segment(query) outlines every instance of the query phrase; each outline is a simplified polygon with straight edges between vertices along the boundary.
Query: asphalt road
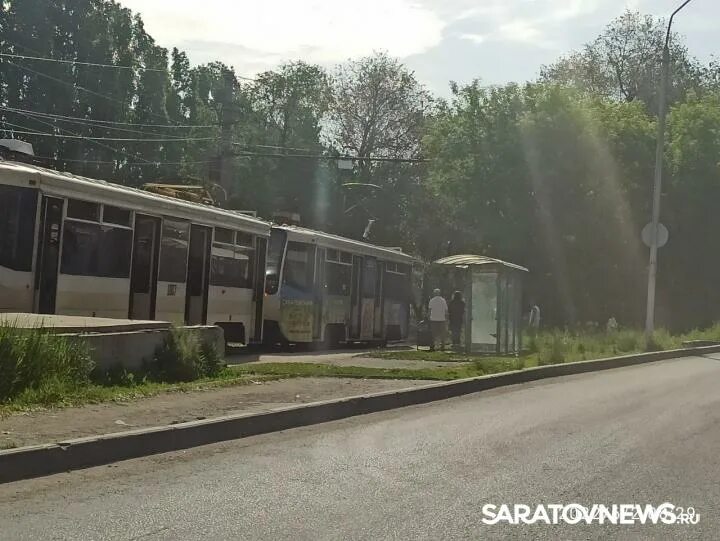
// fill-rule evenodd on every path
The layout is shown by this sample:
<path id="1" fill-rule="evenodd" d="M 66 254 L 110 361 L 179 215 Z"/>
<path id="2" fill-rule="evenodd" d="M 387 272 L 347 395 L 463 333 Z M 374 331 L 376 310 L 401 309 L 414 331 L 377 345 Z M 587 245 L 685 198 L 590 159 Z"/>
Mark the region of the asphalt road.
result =
<path id="1" fill-rule="evenodd" d="M 528 384 L 446 401 L 236 441 L 30 481 L 0 485 L 0 539 L 165 539 L 469 539 L 492 538 L 565 539 L 652 538 L 717 539 L 720 523 L 720 357 L 690 358 Z M 695 507 L 700 517 L 695 526 L 535 525 L 531 526 L 483 525 L 482 505 L 578 503 L 582 504 L 665 503 Z"/>

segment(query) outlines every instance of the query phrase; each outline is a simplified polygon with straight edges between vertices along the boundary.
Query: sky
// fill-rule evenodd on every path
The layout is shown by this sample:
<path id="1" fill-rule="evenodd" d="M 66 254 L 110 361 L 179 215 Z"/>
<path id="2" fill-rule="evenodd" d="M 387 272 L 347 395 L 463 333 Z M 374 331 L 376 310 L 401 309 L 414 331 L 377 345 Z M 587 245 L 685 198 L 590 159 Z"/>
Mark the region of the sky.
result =
<path id="1" fill-rule="evenodd" d="M 382 50 L 401 59 L 432 92 L 447 96 L 449 80 L 463 83 L 478 79 L 487 85 L 534 79 L 542 66 L 594 39 L 610 21 L 628 9 L 666 17 L 680 4 L 679 0 L 254 0 L 121 0 L 122 4 L 141 14 L 148 31 L 161 46 L 186 50 L 193 65 L 218 60 L 234 67 L 237 74 L 251 77 L 286 61 L 301 60 L 331 68 L 338 63 Z M 690 52 L 704 61 L 720 51 L 716 39 L 716 21 L 720 19 L 720 3 L 716 0 L 693 0 L 675 20 L 675 30 L 685 36 Z"/>

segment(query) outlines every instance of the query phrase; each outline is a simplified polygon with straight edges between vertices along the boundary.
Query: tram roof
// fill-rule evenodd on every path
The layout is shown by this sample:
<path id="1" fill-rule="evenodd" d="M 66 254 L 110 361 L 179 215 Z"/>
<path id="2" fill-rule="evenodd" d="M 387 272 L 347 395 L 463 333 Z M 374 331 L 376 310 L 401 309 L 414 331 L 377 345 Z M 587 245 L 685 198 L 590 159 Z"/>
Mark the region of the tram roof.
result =
<path id="1" fill-rule="evenodd" d="M 326 248 L 334 248 L 339 250 L 377 257 L 382 260 L 395 262 L 405 264 L 411 264 L 417 260 L 410 255 L 403 252 L 399 249 L 379 246 L 359 241 L 336 235 L 292 225 L 283 225 L 279 226 L 273 225 L 273 229 L 280 229 L 286 231 L 290 240 L 295 240 L 303 242 L 315 243 Z"/>
<path id="2" fill-rule="evenodd" d="M 238 229 L 264 236 L 269 236 L 271 223 L 239 212 L 187 201 L 105 181 L 58 171 L 24 163 L 5 161 L 0 161 L 0 182 L 11 179 L 13 185 L 38 187 L 44 194 L 74 198 L 99 203 L 105 203 L 121 206 L 126 205 L 137 211 L 153 215 L 166 215 L 190 220 L 202 224 Z M 27 182 L 18 183 L 17 176 L 28 175 Z"/>

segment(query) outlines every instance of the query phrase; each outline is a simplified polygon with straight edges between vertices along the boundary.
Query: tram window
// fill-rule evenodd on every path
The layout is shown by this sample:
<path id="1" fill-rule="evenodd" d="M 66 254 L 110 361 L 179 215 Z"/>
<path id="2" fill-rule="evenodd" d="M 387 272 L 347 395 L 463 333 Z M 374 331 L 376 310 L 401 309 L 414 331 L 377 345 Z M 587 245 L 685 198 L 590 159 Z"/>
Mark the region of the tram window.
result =
<path id="1" fill-rule="evenodd" d="M 348 296 L 350 293 L 350 288 L 352 273 L 352 266 L 351 266 L 328 262 L 326 265 L 325 280 L 326 294 Z"/>
<path id="2" fill-rule="evenodd" d="M 384 285 L 383 289 L 386 297 L 395 300 L 406 301 L 410 300 L 411 296 L 410 277 L 406 274 L 400 274 L 396 272 L 386 272 L 384 278 Z M 398 265 L 396 268 L 406 270 L 406 266 L 402 265 Z"/>
<path id="3" fill-rule="evenodd" d="M 73 218 L 96 222 L 100 222 L 100 205 L 95 203 L 73 199 L 69 199 L 67 207 L 67 218 Z"/>
<path id="4" fill-rule="evenodd" d="M 98 276 L 108 277 L 125 278 L 129 277 L 132 246 L 132 231 L 129 229 L 117 228 L 103 226 L 101 234 L 101 245 L 99 251 L 98 271 Z"/>
<path id="5" fill-rule="evenodd" d="M 95 276 L 97 272 L 97 262 L 98 238 L 100 225 L 69 221 L 65 221 L 64 228 L 61 270 L 62 274 L 88 276 Z"/>
<path id="6" fill-rule="evenodd" d="M 249 255 L 233 248 L 232 246 L 224 246 L 216 243 L 212 248 L 211 257 L 211 271 L 210 284 L 214 286 L 241 288 L 250 288 L 250 280 L 249 271 L 251 259 Z"/>
<path id="7" fill-rule="evenodd" d="M 235 244 L 241 246 L 250 247 L 254 247 L 254 239 L 252 235 L 247 233 L 240 232 L 236 232 L 236 239 Z"/>
<path id="8" fill-rule="evenodd" d="M 130 210 L 108 205 L 104 205 L 103 212 L 103 222 L 129 227 L 131 224 L 131 212 Z"/>
<path id="9" fill-rule="evenodd" d="M 348 264 L 352 264 L 353 262 L 353 255 L 347 252 L 340 252 L 340 261 L 343 263 Z"/>
<path id="10" fill-rule="evenodd" d="M 233 245 L 234 241 L 233 236 L 233 231 L 228 229 L 220 228 L 215 228 L 215 242 L 229 244 Z"/>
<path id="11" fill-rule="evenodd" d="M 366 258 L 362 275 L 362 293 L 363 297 L 368 298 L 374 297 L 375 293 L 377 277 L 377 264 L 375 260 L 371 258 Z"/>
<path id="12" fill-rule="evenodd" d="M 245 283 L 244 287 L 251 289 L 255 279 L 256 266 L 255 261 L 256 254 L 254 246 L 254 238 L 253 240 L 253 247 L 241 246 L 235 246 L 236 258 L 244 259 L 247 260 L 247 270 L 245 274 Z"/>
<path id="13" fill-rule="evenodd" d="M 159 273 L 158 280 L 168 282 L 184 283 L 186 279 L 189 237 L 190 226 L 189 222 L 165 218 L 163 221 Z"/>
<path id="14" fill-rule="evenodd" d="M 338 251 L 334 249 L 327 249 L 326 252 L 326 260 L 329 261 L 339 261 L 339 258 Z"/>
<path id="15" fill-rule="evenodd" d="M 35 222 L 37 203 L 37 191 L 27 188 L 0 186 L 0 266 L 20 271 L 30 271 L 32 267 L 32 257 L 35 233 Z"/>
<path id="16" fill-rule="evenodd" d="M 296 242 L 289 242 L 287 249 L 283 274 L 284 278 L 283 283 L 303 291 L 308 291 L 312 288 L 313 276 L 312 246 Z"/>
<path id="17" fill-rule="evenodd" d="M 128 229 L 116 228 L 70 220 L 66 220 L 64 226 L 61 273 L 71 275 L 120 278 L 128 278 L 130 271 L 130 261 L 132 238 L 132 231 Z"/>

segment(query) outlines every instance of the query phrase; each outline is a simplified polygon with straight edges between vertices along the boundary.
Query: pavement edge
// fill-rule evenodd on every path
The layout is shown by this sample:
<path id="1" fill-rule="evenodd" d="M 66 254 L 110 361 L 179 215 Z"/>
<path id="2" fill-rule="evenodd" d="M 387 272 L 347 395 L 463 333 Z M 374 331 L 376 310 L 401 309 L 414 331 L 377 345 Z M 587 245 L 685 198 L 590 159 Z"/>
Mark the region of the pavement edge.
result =
<path id="1" fill-rule="evenodd" d="M 136 430 L 0 451 L 0 484 L 107 464 L 119 461 L 294 428 L 460 396 L 491 389 L 556 377 L 624 367 L 670 359 L 720 352 L 720 345 L 648 353 L 530 368 L 523 370 L 404 389 L 343 398 L 272 410 L 268 412 L 225 416 L 204 420 Z"/>

